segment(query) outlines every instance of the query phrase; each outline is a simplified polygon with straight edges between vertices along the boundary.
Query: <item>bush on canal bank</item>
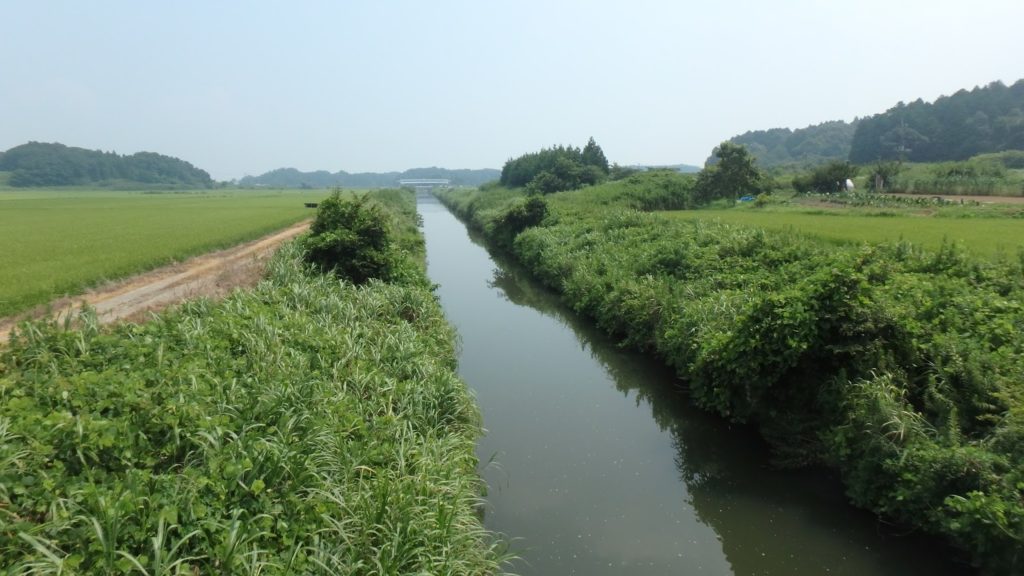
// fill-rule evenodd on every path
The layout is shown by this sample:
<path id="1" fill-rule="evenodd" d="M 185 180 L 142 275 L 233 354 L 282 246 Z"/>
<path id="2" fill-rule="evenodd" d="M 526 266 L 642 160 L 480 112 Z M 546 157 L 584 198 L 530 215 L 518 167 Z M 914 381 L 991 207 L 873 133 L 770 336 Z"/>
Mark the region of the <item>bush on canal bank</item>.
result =
<path id="1" fill-rule="evenodd" d="M 793 465 L 825 463 L 842 471 L 851 500 L 886 517 L 943 536 L 969 552 L 975 563 L 1000 574 L 1024 572 L 1024 301 L 1024 257 L 982 261 L 953 245 L 924 251 L 905 242 L 877 245 L 841 246 L 791 232 L 774 232 L 698 220 L 686 221 L 634 210 L 631 199 L 644 185 L 624 181 L 546 197 L 549 212 L 543 222 L 516 235 L 511 252 L 545 283 L 559 291 L 570 305 L 631 346 L 658 354 L 687 381 L 696 403 L 734 421 L 755 423 L 774 447 L 779 460 Z M 517 193 L 501 189 L 478 192 L 448 191 L 442 198 L 460 215 L 485 232 Z"/>
<path id="2" fill-rule="evenodd" d="M 454 337 L 418 261 L 404 267 L 410 278 L 388 283 L 371 280 L 360 286 L 315 272 L 304 262 L 299 243 L 291 243 L 274 256 L 266 279 L 251 291 L 237 292 L 221 302 L 194 301 L 142 324 L 101 329 L 88 316 L 81 327 L 69 330 L 50 323 L 25 324 L 0 356 L 0 572 L 88 574 L 499 574 L 501 543 L 482 528 L 478 507 L 483 486 L 476 472 L 475 441 L 481 431 L 479 414 L 467 389 L 457 376 Z M 416 215 L 412 193 L 382 194 L 391 214 Z M 396 222 L 396 244 L 414 256 L 417 244 L 407 237 L 415 222 Z"/>

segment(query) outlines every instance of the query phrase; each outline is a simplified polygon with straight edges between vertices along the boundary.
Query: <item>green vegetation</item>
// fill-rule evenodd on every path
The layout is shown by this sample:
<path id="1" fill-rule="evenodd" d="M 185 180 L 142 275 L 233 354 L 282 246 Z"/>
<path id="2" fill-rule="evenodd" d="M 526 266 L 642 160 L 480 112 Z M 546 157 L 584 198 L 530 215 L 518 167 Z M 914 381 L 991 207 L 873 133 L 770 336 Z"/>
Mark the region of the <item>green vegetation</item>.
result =
<path id="1" fill-rule="evenodd" d="M 1024 151 L 1007 151 L 1005 152 L 979 155 L 967 160 L 935 163 L 897 163 L 896 168 L 885 181 L 884 191 L 923 194 L 986 195 L 1013 196 L 1024 196 Z"/>
<path id="2" fill-rule="evenodd" d="M 994 82 L 984 87 L 975 87 L 972 91 L 961 90 L 950 96 L 941 97 L 931 104 L 920 99 L 909 104 L 901 102 L 884 113 L 860 120 L 851 143 L 849 161 L 856 163 L 867 163 L 882 159 L 900 159 L 918 162 L 936 162 L 966 159 L 979 154 L 1024 149 L 1024 80 L 1020 80 L 1008 87 L 1000 82 Z"/>
<path id="3" fill-rule="evenodd" d="M 610 171 L 610 165 L 601 149 L 591 137 L 583 150 L 570 146 L 557 146 L 537 152 L 525 154 L 517 158 L 508 160 L 503 167 L 500 179 L 501 184 L 508 187 L 525 187 L 533 194 L 547 194 L 559 191 L 575 189 L 584 186 L 596 184 L 607 179 Z"/>
<path id="4" fill-rule="evenodd" d="M 853 137 L 858 121 L 850 123 L 839 121 L 832 121 L 799 129 L 780 128 L 752 131 L 731 138 L 728 142 L 746 147 L 760 165 L 767 168 L 776 167 L 805 167 L 836 160 L 842 161 L 848 158 Z"/>
<path id="5" fill-rule="evenodd" d="M 851 122 L 833 121 L 794 130 L 786 128 L 752 131 L 731 138 L 728 142 L 746 147 L 762 167 L 801 170 L 834 161 L 847 161 L 864 167 L 881 161 L 925 163 L 960 161 L 982 154 L 1024 150 L 1024 80 L 1019 80 L 1010 87 L 999 82 L 941 97 L 931 104 L 919 99 L 909 104 L 900 103 L 885 112 Z M 931 186 L 927 189 L 918 186 L 922 193 L 979 193 L 975 192 L 950 192 Z M 988 191 L 980 193 L 999 194 L 1003 192 Z M 1022 194 L 1019 187 L 1012 194 Z"/>
<path id="6" fill-rule="evenodd" d="M 695 189 L 695 198 L 699 204 L 706 204 L 715 200 L 724 199 L 736 200 L 741 197 L 759 195 L 766 187 L 765 177 L 755 164 L 755 160 L 743 146 L 725 142 L 713 150 L 716 161 L 708 166 L 698 174 Z"/>
<path id="7" fill-rule="evenodd" d="M 157 188 L 212 188 L 213 182 L 209 174 L 180 159 L 149 152 L 141 152 L 128 156 L 65 146 L 61 144 L 31 142 L 11 149 L 0 157 L 0 171 L 10 171 L 8 185 L 16 187 L 78 186 L 128 187 L 135 188 L 142 186 Z"/>
<path id="8" fill-rule="evenodd" d="M 964 212 L 957 207 L 943 208 L 932 202 L 929 209 L 938 211 L 945 210 L 932 216 L 916 215 L 908 210 L 881 209 L 872 211 L 802 208 L 798 206 L 781 208 L 721 209 L 675 212 L 665 217 L 676 219 L 748 226 L 782 232 L 793 231 L 809 237 L 811 242 L 822 240 L 848 245 L 909 242 L 918 247 L 930 249 L 940 249 L 947 244 L 953 244 L 979 257 L 990 259 L 1013 255 L 1024 243 L 1024 229 L 1019 218 L 984 217 L 955 217 Z"/>
<path id="9" fill-rule="evenodd" d="M 157 193 L 101 191 L 82 189 L 34 190 L 0 190 L 0 271 L 0 316 L 5 316 L 66 294 L 78 293 L 105 280 L 122 277 L 177 260 L 258 237 L 311 216 L 311 211 L 303 207 L 304 202 L 320 200 L 325 194 L 272 191 L 216 191 Z"/>
<path id="10" fill-rule="evenodd" d="M 394 283 L 371 281 L 360 287 L 317 272 L 304 263 L 299 243 L 290 243 L 273 259 L 267 279 L 251 292 L 237 292 L 222 302 L 196 301 L 143 325 L 125 325 L 102 331 L 88 318 L 81 329 L 65 330 L 49 324 L 26 324 L 0 355 L 0 572 L 12 574 L 493 574 L 499 572 L 498 543 L 482 529 L 477 509 L 482 486 L 476 473 L 475 440 L 481 431 L 479 415 L 464 384 L 455 376 L 455 337 L 431 291 L 409 231 L 416 225 L 406 219 L 392 228 L 392 241 L 405 249 L 408 269 L 419 273 Z M 407 192 L 376 198 L 407 216 L 415 199 Z"/>
<path id="11" fill-rule="evenodd" d="M 859 169 L 848 162 L 842 161 L 832 161 L 815 168 L 805 175 L 800 175 L 793 179 L 792 186 L 799 193 L 806 192 L 827 193 L 846 192 L 846 180 L 852 180 L 857 174 Z"/>
<path id="12" fill-rule="evenodd" d="M 390 221 L 384 207 L 367 195 L 342 198 L 339 190 L 319 204 L 317 215 L 303 244 L 307 260 L 326 272 L 333 272 L 339 277 L 355 284 L 363 284 L 372 279 L 390 280 L 396 276 L 402 258 L 392 237 Z"/>
<path id="13" fill-rule="evenodd" d="M 841 472 L 853 502 L 888 519 L 944 537 L 965 550 L 976 563 L 999 573 L 1019 573 L 1024 567 L 1024 358 L 1024 257 L 1020 252 L 983 259 L 951 241 L 930 249 L 906 241 L 838 243 L 795 231 L 729 224 L 713 219 L 721 213 L 769 220 L 786 214 L 760 208 L 714 212 L 672 213 L 640 212 L 633 209 L 646 174 L 628 180 L 547 196 L 547 217 L 514 237 L 511 253 L 576 309 L 625 343 L 660 356 L 687 382 L 695 403 L 732 420 L 756 425 L 772 444 L 781 465 L 830 465 Z M 444 192 L 446 202 L 485 233 L 516 197 L 516 191 L 493 189 L 479 192 Z M 843 227 L 843 216 L 823 216 L 837 229 Z M 897 222 L 891 218 L 862 216 L 858 221 Z M 979 224 L 991 227 L 998 219 L 986 218 Z"/>

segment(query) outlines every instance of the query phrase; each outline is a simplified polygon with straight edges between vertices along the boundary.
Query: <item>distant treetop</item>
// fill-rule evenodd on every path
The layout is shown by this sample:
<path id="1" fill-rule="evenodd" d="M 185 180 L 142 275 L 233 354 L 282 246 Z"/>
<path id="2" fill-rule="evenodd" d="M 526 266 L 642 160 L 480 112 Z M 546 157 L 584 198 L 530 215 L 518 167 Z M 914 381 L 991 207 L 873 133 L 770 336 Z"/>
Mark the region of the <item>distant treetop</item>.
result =
<path id="1" fill-rule="evenodd" d="M 851 162 L 863 164 L 880 160 L 905 160 L 919 162 L 963 160 L 979 154 L 1024 149 L 1024 80 L 1020 80 L 1008 87 L 1001 82 L 993 82 L 984 87 L 975 87 L 972 91 L 960 90 L 950 96 L 942 96 L 930 104 L 919 99 L 909 104 L 901 102 L 886 112 L 861 120 L 853 139 L 849 158 Z"/>
<path id="2" fill-rule="evenodd" d="M 885 112 L 849 122 L 832 121 L 794 130 L 786 128 L 752 131 L 731 138 L 729 142 L 744 146 L 762 167 L 792 166 L 805 167 L 848 161 L 861 165 L 879 161 L 896 160 L 927 162 L 963 160 L 979 154 L 1001 152 L 1007 150 L 1024 150 L 1024 79 L 1009 86 L 997 81 L 971 90 L 962 90 L 929 103 L 919 99 L 909 104 L 901 102 Z M 715 163 L 712 155 L 707 164 Z"/>
<path id="3" fill-rule="evenodd" d="M 741 135 L 730 138 L 728 142 L 744 146 L 762 167 L 795 166 L 809 166 L 836 160 L 846 160 L 849 154 L 851 142 L 858 122 L 832 121 L 793 130 L 786 128 L 777 128 L 766 130 L 749 131 Z M 715 158 L 713 154 L 708 160 L 708 164 L 714 163 Z"/>
<path id="4" fill-rule="evenodd" d="M 609 163 L 599 145 L 591 138 L 583 149 L 571 146 L 557 146 L 526 154 L 507 161 L 502 169 L 500 181 L 502 185 L 513 187 L 525 187 L 534 193 L 544 194 L 580 188 L 584 186 L 596 184 L 607 179 L 610 171 Z"/>

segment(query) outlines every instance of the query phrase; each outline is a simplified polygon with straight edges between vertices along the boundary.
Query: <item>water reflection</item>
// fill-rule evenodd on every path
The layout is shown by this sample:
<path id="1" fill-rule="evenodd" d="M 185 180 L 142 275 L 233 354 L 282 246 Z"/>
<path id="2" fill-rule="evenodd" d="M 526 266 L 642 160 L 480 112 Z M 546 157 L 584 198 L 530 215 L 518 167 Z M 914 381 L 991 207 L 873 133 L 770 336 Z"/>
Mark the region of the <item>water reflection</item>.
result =
<path id="1" fill-rule="evenodd" d="M 969 574 L 933 549 L 936 543 L 898 536 L 867 513 L 847 506 L 838 480 L 821 471 L 781 471 L 771 468 L 765 446 L 755 433 L 692 408 L 673 374 L 653 360 L 620 348 L 562 304 L 515 263 L 499 254 L 486 254 L 479 236 L 466 233 L 442 207 L 425 202 L 423 207 L 432 279 L 441 284 L 442 303 L 464 337 L 464 377 L 477 391 L 490 435 L 481 442 L 483 460 L 495 452 L 502 467 L 484 472 L 493 489 L 488 526 L 522 540 L 521 553 L 528 562 L 515 568 L 522 574 L 667 574 L 671 573 L 752 574 Z M 506 366 L 498 356 L 513 358 Z"/>

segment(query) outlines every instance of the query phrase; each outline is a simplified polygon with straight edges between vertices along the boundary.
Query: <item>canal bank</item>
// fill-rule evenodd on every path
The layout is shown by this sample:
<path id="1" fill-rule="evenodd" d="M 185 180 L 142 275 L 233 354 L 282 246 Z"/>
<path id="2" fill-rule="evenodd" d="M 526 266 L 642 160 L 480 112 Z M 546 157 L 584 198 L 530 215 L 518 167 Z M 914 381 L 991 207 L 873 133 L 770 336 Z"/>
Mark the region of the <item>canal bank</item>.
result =
<path id="1" fill-rule="evenodd" d="M 868 513 L 847 505 L 840 483 L 819 471 L 775 471 L 757 434 L 745 428 L 730 428 L 725 422 L 690 407 L 671 372 L 652 359 L 620 349 L 575 316 L 513 264 L 492 257 L 442 205 L 430 196 L 419 196 L 428 253 L 428 269 L 448 318 L 461 335 L 460 374 L 476 394 L 488 433 L 477 448 L 488 485 L 486 527 L 507 534 L 522 561 L 512 568 L 517 574 L 579 574 L 967 574 L 916 538 L 897 536 Z"/>

